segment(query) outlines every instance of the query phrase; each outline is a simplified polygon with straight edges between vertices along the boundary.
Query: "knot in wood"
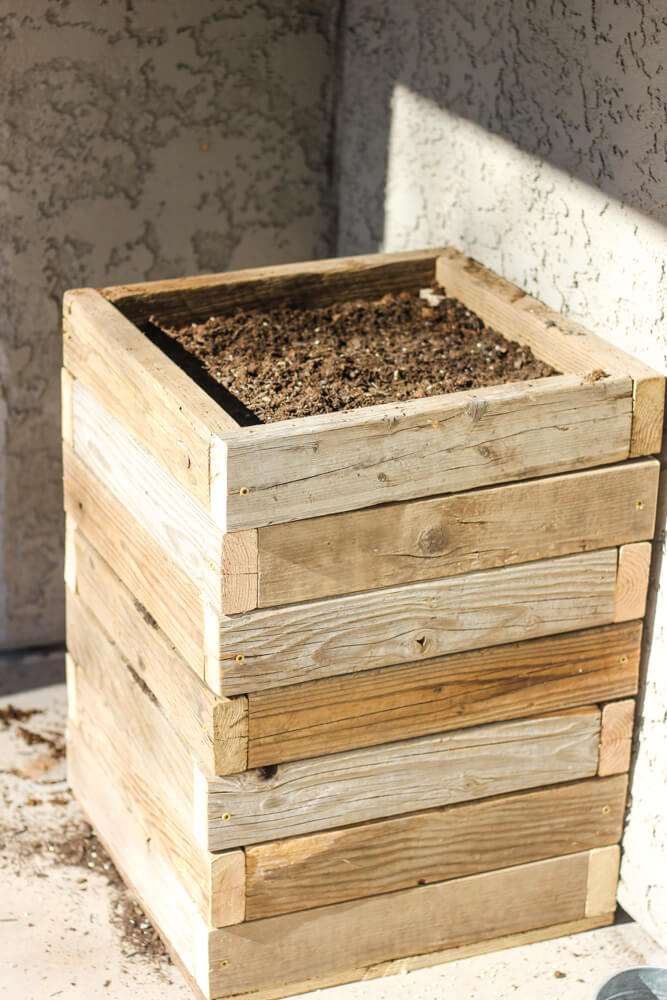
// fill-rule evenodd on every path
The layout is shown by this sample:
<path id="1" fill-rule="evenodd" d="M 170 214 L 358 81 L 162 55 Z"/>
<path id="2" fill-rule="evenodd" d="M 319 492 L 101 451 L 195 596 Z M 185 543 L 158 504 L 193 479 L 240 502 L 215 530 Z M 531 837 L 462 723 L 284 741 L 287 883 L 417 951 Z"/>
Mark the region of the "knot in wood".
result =
<path id="1" fill-rule="evenodd" d="M 418 537 L 418 545 L 419 549 L 423 554 L 428 555 L 439 554 L 446 548 L 447 538 L 443 525 L 437 523 L 428 526 L 421 531 Z"/>
<path id="2" fill-rule="evenodd" d="M 473 396 L 468 402 L 466 406 L 466 415 L 470 417 L 473 423 L 478 422 L 484 414 L 487 408 L 487 401 Z"/>

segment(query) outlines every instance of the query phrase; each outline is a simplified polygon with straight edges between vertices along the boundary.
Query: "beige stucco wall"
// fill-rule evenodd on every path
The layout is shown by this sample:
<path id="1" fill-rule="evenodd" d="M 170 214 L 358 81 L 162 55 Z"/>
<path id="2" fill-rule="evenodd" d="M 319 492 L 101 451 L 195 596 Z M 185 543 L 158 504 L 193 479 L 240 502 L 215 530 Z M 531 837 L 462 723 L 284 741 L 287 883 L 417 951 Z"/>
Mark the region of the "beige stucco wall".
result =
<path id="1" fill-rule="evenodd" d="M 425 0 L 406 5 L 398 0 L 348 0 L 343 38 L 344 82 L 339 107 L 339 251 L 349 253 L 453 243 L 541 299 L 664 371 L 667 357 L 665 254 L 667 247 L 667 173 L 665 159 L 667 7 L 635 0 L 562 0 L 557 4 L 537 4 L 529 0 L 487 0 L 480 4 Z M 664 946 L 667 942 L 667 753 L 665 735 L 667 716 L 667 569 L 654 597 L 655 623 L 646 670 L 641 729 L 624 850 L 620 901 Z M 659 577 L 664 534 L 663 511 L 655 569 Z"/>
<path id="2" fill-rule="evenodd" d="M 7 410 L 0 470 L 0 648 L 51 643 L 63 638 L 62 535 L 59 439 L 59 302 L 65 288 L 163 277 L 326 255 L 330 249 L 330 198 L 332 11 L 324 0 L 262 3 L 251 0 L 148 0 L 111 3 L 88 0 L 6 0 L 0 11 L 0 296 L 0 392 Z"/>

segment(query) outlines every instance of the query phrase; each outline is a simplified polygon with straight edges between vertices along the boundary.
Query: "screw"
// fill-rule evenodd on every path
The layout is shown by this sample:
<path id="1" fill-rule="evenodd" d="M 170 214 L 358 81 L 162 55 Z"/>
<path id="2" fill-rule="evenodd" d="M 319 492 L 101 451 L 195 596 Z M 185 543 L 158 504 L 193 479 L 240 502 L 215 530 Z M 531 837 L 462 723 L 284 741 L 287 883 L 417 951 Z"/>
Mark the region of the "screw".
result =
<path id="1" fill-rule="evenodd" d="M 231 818 L 231 814 L 227 812 L 221 815 L 221 819 L 226 822 L 230 820 Z"/>
<path id="2" fill-rule="evenodd" d="M 638 500 L 636 504 L 636 509 L 641 511 L 644 507 L 645 503 L 643 500 Z"/>
<path id="3" fill-rule="evenodd" d="M 606 805 L 602 807 L 602 813 L 606 815 L 610 813 L 610 806 Z"/>
<path id="4" fill-rule="evenodd" d="M 237 663 L 241 664 L 244 662 L 245 658 L 244 654 L 240 653 L 236 655 L 235 659 Z"/>
<path id="5" fill-rule="evenodd" d="M 249 487 L 245 486 L 244 486 L 240 488 L 239 492 L 241 496 L 246 496 L 248 495 L 250 491 Z"/>

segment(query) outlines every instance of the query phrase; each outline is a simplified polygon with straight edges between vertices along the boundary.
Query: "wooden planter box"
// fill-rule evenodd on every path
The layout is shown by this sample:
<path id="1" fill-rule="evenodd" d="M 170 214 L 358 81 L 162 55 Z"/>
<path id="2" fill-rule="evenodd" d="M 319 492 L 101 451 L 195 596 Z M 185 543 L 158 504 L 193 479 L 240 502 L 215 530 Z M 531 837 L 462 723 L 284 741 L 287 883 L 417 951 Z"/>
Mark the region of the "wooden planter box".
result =
<path id="1" fill-rule="evenodd" d="M 609 923 L 613 914 L 658 475 L 663 409 L 663 378 L 451 249 L 327 261 L 165 282 L 66 293 L 64 325 L 63 424 L 67 525 L 69 760 L 72 787 L 91 821 L 194 987 L 209 998 L 245 995 L 275 997 Z M 259 426 L 241 427 L 138 329 L 152 316 L 184 323 L 242 307 L 324 303 L 440 284 L 508 338 L 527 344 L 562 376 Z"/>

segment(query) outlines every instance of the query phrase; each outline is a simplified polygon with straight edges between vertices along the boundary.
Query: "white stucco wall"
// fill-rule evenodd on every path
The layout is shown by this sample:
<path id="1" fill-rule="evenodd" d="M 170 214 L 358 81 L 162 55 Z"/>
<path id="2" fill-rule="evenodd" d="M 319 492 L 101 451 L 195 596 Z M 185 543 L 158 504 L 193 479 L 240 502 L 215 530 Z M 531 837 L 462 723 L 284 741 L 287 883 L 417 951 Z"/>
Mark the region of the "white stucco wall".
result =
<path id="1" fill-rule="evenodd" d="M 0 392 L 7 404 L 6 444 L 0 462 L 0 539 L 0 649 L 57 642 L 63 639 L 62 534 L 59 425 L 60 301 L 65 288 L 164 277 L 327 255 L 331 248 L 330 160 L 332 117 L 332 12 L 328 3 L 248 0 L 143 0 L 139 3 L 82 0 L 7 0 L 0 7 L 0 334 Z"/>
<path id="2" fill-rule="evenodd" d="M 529 0 L 488 0 L 480 4 L 425 0 L 405 5 L 398 0 L 348 0 L 344 30 L 344 72 L 338 124 L 339 252 L 413 248 L 448 243 L 457 246 L 536 296 L 665 372 L 667 360 L 665 253 L 667 248 L 666 87 L 667 8 L 662 4 L 624 0 L 567 0 L 541 5 Z M 667 669 L 667 563 L 654 601 L 655 622 L 646 671 L 641 730 L 624 849 L 620 901 L 663 945 L 667 944 Z M 659 548 L 664 548 L 664 515 L 661 511 Z"/>

